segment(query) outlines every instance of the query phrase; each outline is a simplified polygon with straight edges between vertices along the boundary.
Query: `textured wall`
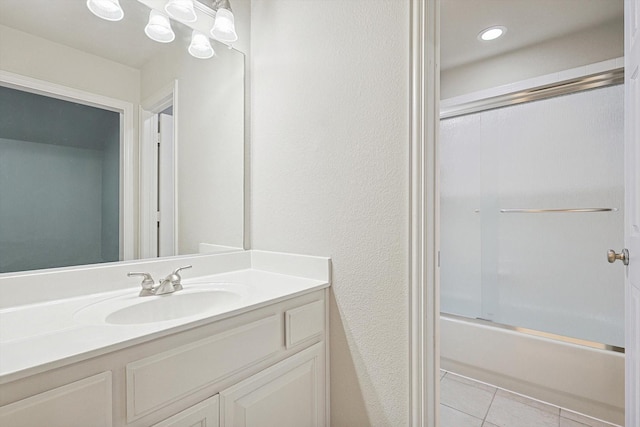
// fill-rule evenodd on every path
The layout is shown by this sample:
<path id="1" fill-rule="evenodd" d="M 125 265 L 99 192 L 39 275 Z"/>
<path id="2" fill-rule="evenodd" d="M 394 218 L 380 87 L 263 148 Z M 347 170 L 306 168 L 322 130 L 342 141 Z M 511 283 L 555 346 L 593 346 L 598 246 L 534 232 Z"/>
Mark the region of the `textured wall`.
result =
<path id="1" fill-rule="evenodd" d="M 408 424 L 408 280 L 409 74 L 409 3 L 392 0 L 354 0 L 338 2 L 317 0 L 255 0 L 252 4 L 251 43 L 252 135 L 251 218 L 252 248 L 328 256 L 333 258 L 333 282 L 331 306 L 331 426 L 402 426 Z"/>

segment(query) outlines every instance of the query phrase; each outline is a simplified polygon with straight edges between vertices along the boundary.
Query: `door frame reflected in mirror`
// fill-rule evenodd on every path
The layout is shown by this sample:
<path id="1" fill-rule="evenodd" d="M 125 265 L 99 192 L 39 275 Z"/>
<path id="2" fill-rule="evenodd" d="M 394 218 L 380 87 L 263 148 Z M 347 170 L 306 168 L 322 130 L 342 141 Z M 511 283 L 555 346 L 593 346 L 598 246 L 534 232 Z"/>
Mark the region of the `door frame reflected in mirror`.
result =
<path id="1" fill-rule="evenodd" d="M 178 209 L 177 170 L 178 122 L 178 81 L 174 80 L 172 84 L 166 86 L 159 90 L 152 96 L 142 101 L 139 108 L 140 126 L 140 205 L 139 222 L 140 226 L 139 239 L 139 258 L 143 259 L 161 256 L 172 256 L 178 254 Z M 159 163 L 158 134 L 158 115 L 169 107 L 173 108 L 173 120 L 172 145 L 169 150 L 171 169 L 168 173 L 172 178 L 170 188 L 162 192 L 173 199 L 173 210 L 168 217 L 172 218 L 169 222 L 168 228 L 173 236 L 172 248 L 159 249 L 158 236 L 158 223 L 160 219 L 158 214 L 159 176 L 158 168 Z"/>

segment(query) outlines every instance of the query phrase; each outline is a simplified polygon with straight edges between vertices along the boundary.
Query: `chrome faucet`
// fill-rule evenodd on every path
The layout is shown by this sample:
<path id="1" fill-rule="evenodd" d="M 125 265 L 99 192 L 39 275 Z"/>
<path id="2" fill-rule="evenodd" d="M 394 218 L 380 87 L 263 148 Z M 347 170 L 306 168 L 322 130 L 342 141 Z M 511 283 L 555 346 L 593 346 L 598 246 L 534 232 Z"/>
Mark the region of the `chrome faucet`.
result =
<path id="1" fill-rule="evenodd" d="M 148 273 L 131 272 L 127 274 L 129 277 L 138 276 L 143 276 L 143 280 L 141 284 L 142 288 L 138 296 L 147 296 L 168 294 L 183 289 L 181 282 L 181 277 L 179 273 L 182 270 L 192 268 L 192 265 L 187 265 L 176 269 L 156 286 L 152 276 Z"/>
<path id="2" fill-rule="evenodd" d="M 180 271 L 185 269 L 192 268 L 192 265 L 189 265 L 178 268 L 165 278 L 161 282 L 156 289 L 155 294 L 159 295 L 176 292 L 183 289 L 181 282 L 181 277 L 179 273 Z"/>
<path id="3" fill-rule="evenodd" d="M 138 296 L 150 296 L 155 295 L 154 280 L 149 273 L 135 272 L 130 272 L 126 275 L 129 277 L 140 276 L 144 277 L 141 283 L 142 288 Z"/>

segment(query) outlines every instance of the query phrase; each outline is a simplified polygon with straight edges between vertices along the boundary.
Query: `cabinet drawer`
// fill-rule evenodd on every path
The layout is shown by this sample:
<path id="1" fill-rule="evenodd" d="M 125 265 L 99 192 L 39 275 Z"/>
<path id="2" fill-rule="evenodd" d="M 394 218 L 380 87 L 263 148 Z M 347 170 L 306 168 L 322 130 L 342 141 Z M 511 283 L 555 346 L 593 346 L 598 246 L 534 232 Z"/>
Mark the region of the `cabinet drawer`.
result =
<path id="1" fill-rule="evenodd" d="M 320 300 L 289 310 L 285 311 L 286 345 L 287 349 L 293 347 L 306 340 L 321 335 L 324 330 L 324 312 L 324 301 Z"/>
<path id="2" fill-rule="evenodd" d="M 110 427 L 112 423 L 112 373 L 108 371 L 41 393 L 5 406 L 0 407 L 0 425 L 4 426 L 19 427 L 43 426 L 52 427 L 84 427 L 88 426 L 103 427 Z"/>
<path id="3" fill-rule="evenodd" d="M 126 369 L 127 395 L 127 421 L 131 422 L 171 403 L 183 397 L 250 367 L 280 350 L 282 339 L 279 316 L 275 315 L 226 331 L 187 345 L 127 364 Z"/>

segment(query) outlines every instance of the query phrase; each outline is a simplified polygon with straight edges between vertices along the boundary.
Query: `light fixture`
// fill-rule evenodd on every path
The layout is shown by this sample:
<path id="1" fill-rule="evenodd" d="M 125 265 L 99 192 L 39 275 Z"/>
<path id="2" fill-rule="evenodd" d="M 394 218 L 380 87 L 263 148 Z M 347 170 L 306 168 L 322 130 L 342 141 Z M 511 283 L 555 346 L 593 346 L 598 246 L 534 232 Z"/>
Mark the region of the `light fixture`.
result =
<path id="1" fill-rule="evenodd" d="M 95 15 L 103 19 L 110 21 L 117 21 L 121 20 L 124 16 L 124 12 L 120 5 L 118 0 L 87 0 L 86 4 L 89 10 Z"/>
<path id="2" fill-rule="evenodd" d="M 168 17 L 160 12 L 152 9 L 149 16 L 149 21 L 144 30 L 146 35 L 153 40 L 162 43 L 169 43 L 175 39 L 175 35 L 171 27 L 170 21 Z"/>
<path id="3" fill-rule="evenodd" d="M 214 55 L 214 51 L 211 45 L 208 37 L 204 34 L 196 30 L 193 30 L 192 35 L 191 42 L 188 51 L 193 57 L 201 59 L 206 59 L 210 58 Z"/>
<path id="4" fill-rule="evenodd" d="M 171 25 L 171 18 L 177 20 L 192 30 L 192 36 L 188 51 L 190 55 L 200 59 L 212 58 L 215 54 L 210 41 L 210 37 L 224 43 L 232 50 L 231 43 L 235 42 L 238 38 L 235 28 L 234 18 L 229 0 L 209 0 L 211 6 L 193 2 L 195 0 L 153 0 L 152 3 L 160 3 L 165 4 L 164 10 L 151 9 L 148 22 L 144 29 L 145 34 L 152 40 L 162 43 L 171 43 L 176 37 Z M 112 21 L 117 21 L 123 18 L 124 14 L 118 0 L 86 0 L 87 6 L 92 13 L 101 18 Z M 193 24 L 201 13 L 214 17 L 214 23 L 210 31 L 211 36 L 203 33 L 195 28 L 202 26 L 202 21 Z M 140 0 L 145 4 L 147 0 Z"/>
<path id="5" fill-rule="evenodd" d="M 231 43 L 237 41 L 238 37 L 235 30 L 234 17 L 230 9 L 221 7 L 217 9 L 214 24 L 211 30 L 211 34 L 213 38 L 224 43 Z"/>
<path id="6" fill-rule="evenodd" d="M 194 8 L 193 0 L 170 0 L 165 6 L 165 10 L 169 16 L 177 20 L 184 22 L 195 22 L 197 18 Z"/>
<path id="7" fill-rule="evenodd" d="M 478 35 L 478 39 L 483 41 L 487 41 L 494 40 L 500 37 L 506 33 L 507 28 L 503 26 L 492 26 L 494 27 L 487 28 L 481 31 Z"/>

